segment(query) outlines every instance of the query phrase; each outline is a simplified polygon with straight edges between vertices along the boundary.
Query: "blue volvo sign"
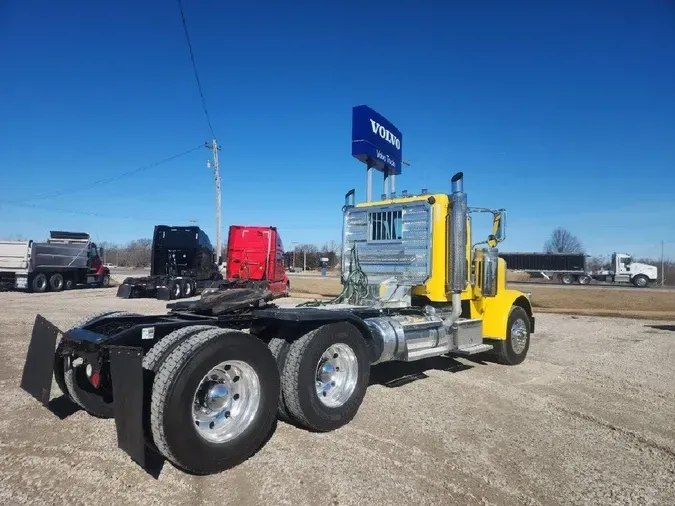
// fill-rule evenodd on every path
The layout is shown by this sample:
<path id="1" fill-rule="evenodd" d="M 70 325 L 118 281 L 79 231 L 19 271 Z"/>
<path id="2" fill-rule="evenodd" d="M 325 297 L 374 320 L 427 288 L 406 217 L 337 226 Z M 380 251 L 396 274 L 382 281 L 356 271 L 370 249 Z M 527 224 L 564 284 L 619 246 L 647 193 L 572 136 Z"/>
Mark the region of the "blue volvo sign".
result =
<path id="1" fill-rule="evenodd" d="M 399 130 L 385 118 L 367 106 L 361 105 L 353 108 L 352 125 L 352 155 L 364 163 L 381 171 L 387 171 L 395 176 L 401 174 L 402 149 L 402 136 Z"/>

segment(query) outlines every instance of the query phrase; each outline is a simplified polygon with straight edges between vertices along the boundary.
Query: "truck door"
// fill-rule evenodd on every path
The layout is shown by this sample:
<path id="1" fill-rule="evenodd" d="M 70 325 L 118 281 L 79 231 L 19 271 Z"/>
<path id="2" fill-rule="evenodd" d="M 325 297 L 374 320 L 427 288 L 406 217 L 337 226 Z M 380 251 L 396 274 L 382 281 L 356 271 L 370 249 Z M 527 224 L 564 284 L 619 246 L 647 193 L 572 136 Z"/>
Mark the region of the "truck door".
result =
<path id="1" fill-rule="evenodd" d="M 101 258 L 100 258 L 96 244 L 92 243 L 91 242 L 89 252 L 89 266 L 90 270 L 95 272 L 99 276 L 103 270 L 103 266 Z"/>
<path id="2" fill-rule="evenodd" d="M 273 257 L 271 260 L 273 267 L 272 279 L 275 281 L 285 281 L 284 252 L 282 241 L 279 235 L 275 230 L 274 235 L 275 243 L 275 247 L 273 253 Z"/>
<path id="3" fill-rule="evenodd" d="M 629 282 L 631 278 L 630 265 L 631 261 L 632 261 L 630 256 L 621 254 L 616 254 L 615 277 L 615 282 Z"/>

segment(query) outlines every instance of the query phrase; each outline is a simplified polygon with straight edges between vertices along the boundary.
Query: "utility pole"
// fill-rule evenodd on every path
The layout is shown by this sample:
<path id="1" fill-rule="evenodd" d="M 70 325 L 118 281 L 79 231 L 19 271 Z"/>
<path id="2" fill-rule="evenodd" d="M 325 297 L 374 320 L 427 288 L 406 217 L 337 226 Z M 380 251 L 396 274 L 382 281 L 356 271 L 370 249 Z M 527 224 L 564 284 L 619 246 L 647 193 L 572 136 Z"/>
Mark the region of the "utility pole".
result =
<path id="1" fill-rule="evenodd" d="M 303 272 L 307 271 L 306 270 L 306 248 L 303 252 Z"/>
<path id="2" fill-rule="evenodd" d="M 665 286 L 665 282 L 664 255 L 664 242 L 662 239 L 662 250 L 661 269 L 661 286 Z"/>
<path id="3" fill-rule="evenodd" d="M 222 254 L 221 231 L 222 228 L 221 223 L 222 216 L 221 207 L 221 181 L 219 169 L 219 162 L 218 153 L 219 149 L 215 137 L 212 141 L 210 148 L 212 149 L 214 174 L 216 195 L 216 260 L 219 265 Z M 209 162 L 206 166 L 210 166 Z"/>

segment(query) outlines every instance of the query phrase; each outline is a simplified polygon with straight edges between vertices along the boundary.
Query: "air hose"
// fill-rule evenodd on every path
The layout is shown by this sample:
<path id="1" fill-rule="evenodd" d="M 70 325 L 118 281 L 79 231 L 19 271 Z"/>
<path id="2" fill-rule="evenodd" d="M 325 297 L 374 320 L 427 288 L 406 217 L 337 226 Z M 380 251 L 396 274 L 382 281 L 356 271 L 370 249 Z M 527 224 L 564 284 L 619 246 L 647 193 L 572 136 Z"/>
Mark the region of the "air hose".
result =
<path id="1" fill-rule="evenodd" d="M 370 293 L 367 274 L 360 267 L 356 245 L 351 248 L 350 257 L 349 274 L 345 280 L 342 292 L 332 300 L 324 301 L 315 300 L 300 304 L 296 307 L 315 307 L 333 304 L 348 303 L 348 304 L 357 305 L 370 298 Z"/>

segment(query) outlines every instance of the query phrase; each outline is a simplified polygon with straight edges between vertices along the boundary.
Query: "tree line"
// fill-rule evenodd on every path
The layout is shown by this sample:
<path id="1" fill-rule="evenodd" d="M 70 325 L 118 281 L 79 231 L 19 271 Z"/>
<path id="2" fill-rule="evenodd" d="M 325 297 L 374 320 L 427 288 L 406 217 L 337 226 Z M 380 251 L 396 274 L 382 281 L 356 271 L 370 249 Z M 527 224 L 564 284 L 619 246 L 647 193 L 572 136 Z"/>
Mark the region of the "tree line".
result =
<path id="1" fill-rule="evenodd" d="M 302 270 L 305 265 L 307 270 L 318 270 L 321 266 L 321 258 L 327 258 L 327 268 L 336 268 L 339 263 L 341 246 L 335 241 L 329 241 L 320 247 L 313 244 L 302 244 L 296 245 L 293 250 L 285 251 L 284 258 L 284 265 L 288 268 L 293 267 L 298 270 Z M 120 267 L 137 268 L 146 268 L 150 266 L 151 256 L 152 240 L 146 238 L 135 240 L 123 245 L 105 242 L 99 244 L 103 257 L 103 261 Z M 227 257 L 227 243 L 222 248 L 222 257 L 225 261 Z"/>

